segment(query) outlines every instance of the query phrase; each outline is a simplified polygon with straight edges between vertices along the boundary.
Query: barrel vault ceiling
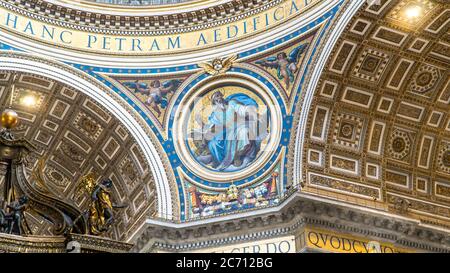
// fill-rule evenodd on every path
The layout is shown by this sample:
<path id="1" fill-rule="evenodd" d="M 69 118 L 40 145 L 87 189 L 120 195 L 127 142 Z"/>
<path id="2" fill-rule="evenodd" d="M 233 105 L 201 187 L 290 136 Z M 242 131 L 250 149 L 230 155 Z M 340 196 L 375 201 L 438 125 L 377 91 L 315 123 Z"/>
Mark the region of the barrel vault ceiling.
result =
<path id="1" fill-rule="evenodd" d="M 304 165 L 303 171 L 304 191 L 417 218 L 426 223 L 449 227 L 450 223 L 450 50 L 450 5 L 449 1 L 427 0 L 406 0 L 398 1 L 384 0 L 378 5 L 369 6 L 365 4 L 351 20 L 335 46 L 322 74 L 309 115 L 303 155 Z"/>
<path id="2" fill-rule="evenodd" d="M 112 115 L 101 106 L 83 94 L 61 83 L 45 78 L 28 74 L 0 72 L 0 105 L 8 105 L 11 99 L 12 103 L 11 108 L 19 113 L 20 122 L 14 133 L 18 137 L 23 137 L 30 141 L 36 146 L 37 152 L 30 157 L 29 168 L 29 173 L 37 169 L 39 159 L 43 159 L 45 164 L 43 171 L 46 184 L 51 193 L 62 199 L 75 204 L 81 210 L 87 209 L 89 198 L 86 194 L 76 194 L 76 188 L 81 177 L 91 172 L 95 173 L 97 177 L 110 177 L 113 181 L 113 199 L 116 203 L 129 205 L 126 209 L 118 210 L 119 215 L 115 227 L 108 236 L 115 239 L 124 240 L 138 228 L 146 218 L 154 214 L 156 209 L 156 195 L 152 175 L 140 149 L 131 135 L 123 125 Z M 36 215 L 30 215 L 28 222 L 35 234 L 45 235 L 50 233 L 51 224 Z M 12 95 L 9 87 L 15 78 L 16 88 Z M 33 106 L 26 105 L 30 97 L 36 101 Z"/>

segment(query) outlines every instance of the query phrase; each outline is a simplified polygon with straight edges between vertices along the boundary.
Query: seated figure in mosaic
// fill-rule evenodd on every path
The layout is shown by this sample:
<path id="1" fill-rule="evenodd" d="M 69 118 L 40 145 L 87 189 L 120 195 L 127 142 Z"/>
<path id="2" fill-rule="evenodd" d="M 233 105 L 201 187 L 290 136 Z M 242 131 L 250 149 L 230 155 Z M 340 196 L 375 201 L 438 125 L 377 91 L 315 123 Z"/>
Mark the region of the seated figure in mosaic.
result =
<path id="1" fill-rule="evenodd" d="M 236 171 L 244 168 L 254 161 L 260 151 L 262 141 L 266 138 L 268 134 L 267 130 L 261 130 L 267 123 L 266 116 L 260 117 L 257 102 L 246 94 L 238 93 L 230 95 L 226 98 L 219 90 L 211 96 L 212 111 L 208 118 L 208 121 L 200 133 L 204 141 L 204 145 L 199 148 L 197 152 L 197 160 L 201 163 L 209 166 L 218 171 Z"/>

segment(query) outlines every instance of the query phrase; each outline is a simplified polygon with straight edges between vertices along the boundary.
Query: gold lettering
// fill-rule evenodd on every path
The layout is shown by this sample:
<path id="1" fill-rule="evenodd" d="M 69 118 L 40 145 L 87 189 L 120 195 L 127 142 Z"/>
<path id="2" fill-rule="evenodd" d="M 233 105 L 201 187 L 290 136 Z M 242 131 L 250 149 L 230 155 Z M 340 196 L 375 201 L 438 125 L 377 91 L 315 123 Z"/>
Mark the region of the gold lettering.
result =
<path id="1" fill-rule="evenodd" d="M 241 39 L 246 37 L 263 28 L 268 28 L 279 25 L 277 24 L 284 20 L 288 20 L 295 16 L 304 8 L 310 4 L 310 1 L 291 0 L 287 0 L 262 12 L 255 14 L 248 18 L 239 19 L 231 23 L 220 25 L 206 30 L 181 33 L 176 35 L 160 34 L 161 35 L 135 36 L 103 35 L 78 29 L 69 29 L 26 17 L 9 10 L 4 7 L 0 7 L 0 31 L 8 31 L 20 33 L 28 36 L 36 41 L 50 44 L 54 46 L 62 45 L 67 46 L 78 51 L 95 52 L 102 52 L 110 54 L 121 54 L 125 53 L 134 54 L 146 54 L 154 52 L 187 51 L 211 44 L 220 44 L 232 39 Z"/>
<path id="2" fill-rule="evenodd" d="M 363 239 L 357 239 L 352 236 L 348 235 L 344 235 L 334 234 L 326 231 L 314 230 L 310 230 L 309 228 L 305 228 L 305 232 L 307 235 L 307 240 L 306 245 L 312 247 L 318 248 L 327 251 L 333 252 L 356 253 L 369 253 L 369 248 L 368 244 L 369 240 Z M 385 253 L 410 252 L 405 249 L 398 249 L 389 243 L 381 243 L 381 252 Z M 304 233 L 299 235 L 301 240 L 304 235 Z"/>

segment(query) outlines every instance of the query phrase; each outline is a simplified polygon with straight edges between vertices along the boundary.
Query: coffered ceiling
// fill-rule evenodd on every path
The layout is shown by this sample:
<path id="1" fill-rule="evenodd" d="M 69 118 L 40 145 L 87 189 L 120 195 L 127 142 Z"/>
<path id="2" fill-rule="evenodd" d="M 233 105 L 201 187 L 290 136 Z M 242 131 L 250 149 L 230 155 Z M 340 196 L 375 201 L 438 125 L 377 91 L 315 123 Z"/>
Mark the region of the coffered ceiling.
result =
<path id="1" fill-rule="evenodd" d="M 140 149 L 131 135 L 127 130 L 113 115 L 87 96 L 61 83 L 38 76 L 27 74 L 13 74 L 0 71 L 0 104 L 4 107 L 12 101 L 11 107 L 19 113 L 20 123 L 14 131 L 16 137 L 23 137 L 30 141 L 37 147 L 37 152 L 30 157 L 29 171 L 36 169 L 38 160 L 43 158 L 45 166 L 43 171 L 46 179 L 46 185 L 50 191 L 61 199 L 74 204 L 81 210 L 87 209 L 89 199 L 88 195 L 76 195 L 75 190 L 80 178 L 93 171 L 99 178 L 110 177 L 113 181 L 113 198 L 115 203 L 128 205 L 127 209 L 117 210 L 117 221 L 109 237 L 123 240 L 136 230 L 145 219 L 154 214 L 156 207 L 156 195 L 152 175 Z M 50 234 L 51 225 L 42 218 L 35 215 L 28 218 L 28 223 L 35 234 Z M 16 91 L 11 95 L 10 87 L 15 77 Z"/>
<path id="2" fill-rule="evenodd" d="M 426 223 L 450 227 L 450 32 L 450 5 L 449 1 L 427 0 L 382 0 L 379 5 L 364 5 L 353 18 L 335 46 L 321 77 L 309 115 L 308 129 L 305 136 L 304 165 L 303 177 L 306 191 L 345 201 L 417 218 Z"/>

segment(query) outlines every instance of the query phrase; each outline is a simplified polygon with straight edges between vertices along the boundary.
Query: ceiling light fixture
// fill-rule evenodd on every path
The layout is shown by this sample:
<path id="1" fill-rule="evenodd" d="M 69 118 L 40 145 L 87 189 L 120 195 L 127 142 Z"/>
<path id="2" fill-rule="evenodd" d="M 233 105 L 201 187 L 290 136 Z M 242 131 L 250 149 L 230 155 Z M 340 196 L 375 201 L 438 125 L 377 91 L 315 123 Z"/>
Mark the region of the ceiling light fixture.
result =
<path id="1" fill-rule="evenodd" d="M 407 18 L 410 19 L 415 19 L 422 15 L 422 7 L 418 5 L 412 5 L 408 7 L 405 12 Z"/>
<path id="2" fill-rule="evenodd" d="M 27 107 L 32 107 L 36 105 L 36 98 L 34 96 L 30 95 L 28 95 L 24 96 L 21 100 L 21 104 Z"/>

